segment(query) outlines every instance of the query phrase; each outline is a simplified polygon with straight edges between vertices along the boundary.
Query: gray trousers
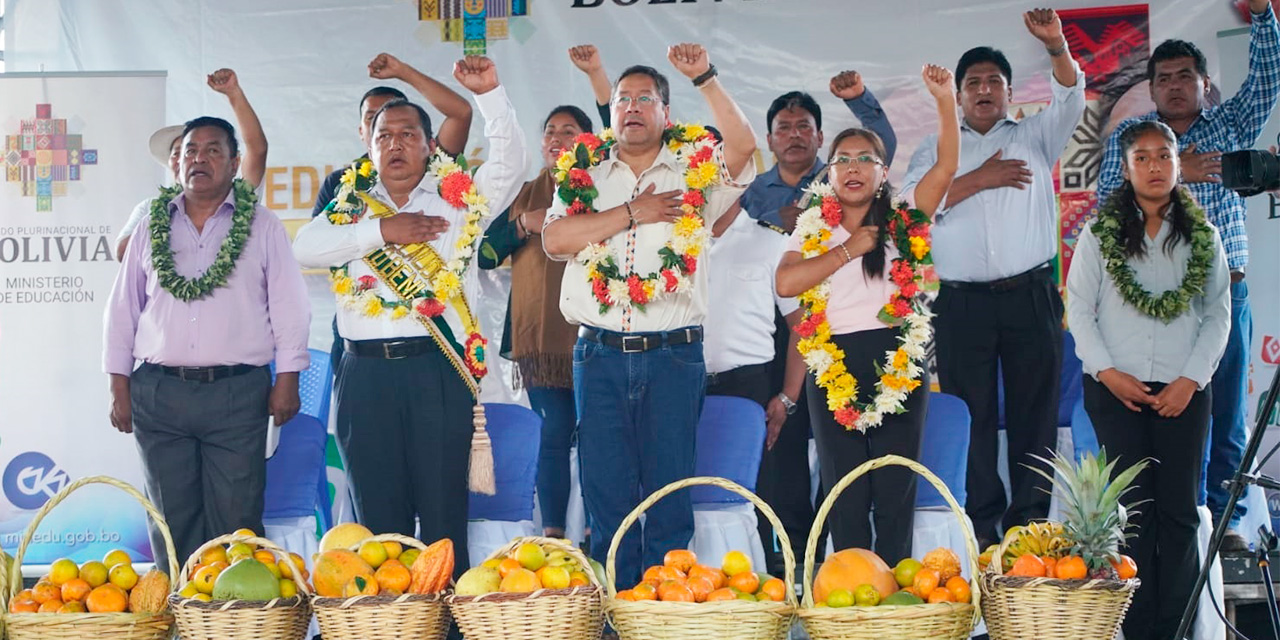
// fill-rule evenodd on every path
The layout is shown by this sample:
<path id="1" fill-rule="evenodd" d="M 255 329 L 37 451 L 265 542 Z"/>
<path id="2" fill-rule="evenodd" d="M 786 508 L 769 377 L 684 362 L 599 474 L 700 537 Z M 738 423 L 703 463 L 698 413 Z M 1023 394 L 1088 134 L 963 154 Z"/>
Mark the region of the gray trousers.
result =
<path id="1" fill-rule="evenodd" d="M 132 374 L 130 387 L 134 435 L 143 462 L 148 497 L 164 515 L 176 548 L 179 567 L 204 541 L 247 527 L 261 535 L 266 476 L 265 453 L 271 375 L 268 367 L 209 383 L 182 380 L 164 374 L 156 365 L 143 364 Z M 168 562 L 163 541 L 153 524 L 151 531 L 152 551 L 159 567 Z"/>

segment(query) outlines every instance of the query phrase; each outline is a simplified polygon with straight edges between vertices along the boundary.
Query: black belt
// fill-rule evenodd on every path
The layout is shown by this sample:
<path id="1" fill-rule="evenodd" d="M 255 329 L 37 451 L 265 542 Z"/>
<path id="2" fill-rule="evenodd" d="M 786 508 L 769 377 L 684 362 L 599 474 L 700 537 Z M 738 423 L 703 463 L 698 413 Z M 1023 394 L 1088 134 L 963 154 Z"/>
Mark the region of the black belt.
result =
<path id="1" fill-rule="evenodd" d="M 343 343 L 344 351 L 358 357 L 366 357 L 384 359 L 402 359 L 434 352 L 439 350 L 438 346 L 433 339 L 427 337 L 386 340 L 366 340 L 356 341 L 344 339 Z"/>
<path id="2" fill-rule="evenodd" d="M 625 353 L 639 353 L 662 347 L 696 343 L 703 341 L 703 331 L 701 326 L 690 327 L 664 332 L 633 334 L 626 334 L 602 330 L 583 325 L 578 332 L 578 337 L 612 348 L 619 349 Z"/>
<path id="3" fill-rule="evenodd" d="M 1053 269 L 1052 263 L 1047 262 L 1026 272 L 1003 279 L 987 282 L 973 282 L 942 280 L 941 284 L 946 287 L 960 290 L 999 293 L 1011 291 L 1047 276 L 1051 276 Z"/>
<path id="4" fill-rule="evenodd" d="M 219 380 L 249 373 L 262 367 L 246 364 L 199 367 L 190 367 L 155 365 L 163 374 L 186 381 L 192 381 L 206 383 L 212 383 Z"/>
<path id="5" fill-rule="evenodd" d="M 731 384 L 740 380 L 763 375 L 767 376 L 769 363 L 760 363 L 758 364 L 740 366 L 726 371 L 707 374 L 707 386 L 724 385 Z"/>

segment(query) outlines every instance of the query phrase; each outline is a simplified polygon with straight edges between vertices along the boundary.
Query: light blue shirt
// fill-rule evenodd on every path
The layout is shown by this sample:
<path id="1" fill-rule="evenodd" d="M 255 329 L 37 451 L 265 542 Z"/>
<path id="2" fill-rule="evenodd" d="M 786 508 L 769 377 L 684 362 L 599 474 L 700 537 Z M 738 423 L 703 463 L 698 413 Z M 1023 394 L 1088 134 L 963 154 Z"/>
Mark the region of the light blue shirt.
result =
<path id="1" fill-rule="evenodd" d="M 981 191 L 951 207 L 945 204 L 936 212 L 933 229 L 933 256 L 938 275 L 943 281 L 990 282 L 1024 273 L 1052 259 L 1057 254 L 1059 214 L 1055 197 L 1052 170 L 1080 121 L 1085 108 L 1085 75 L 1077 69 L 1075 85 L 1063 86 L 1051 78 L 1052 100 L 1044 110 L 1021 121 L 1008 118 L 996 123 L 984 136 L 963 123 L 961 129 L 961 151 L 957 176 L 972 172 L 1000 150 L 1003 158 L 1024 160 L 1032 174 L 1032 182 L 1023 189 L 1006 187 Z M 912 157 L 902 189 L 904 193 L 912 189 L 937 161 L 937 134 L 932 134 L 921 143 Z"/>

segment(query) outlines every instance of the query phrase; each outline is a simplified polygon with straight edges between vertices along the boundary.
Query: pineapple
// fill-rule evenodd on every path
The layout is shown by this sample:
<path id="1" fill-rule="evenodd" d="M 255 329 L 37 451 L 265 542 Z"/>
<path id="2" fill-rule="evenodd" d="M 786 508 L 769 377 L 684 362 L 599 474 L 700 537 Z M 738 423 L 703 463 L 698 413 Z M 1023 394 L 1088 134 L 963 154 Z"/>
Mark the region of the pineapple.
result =
<path id="1" fill-rule="evenodd" d="M 1060 501 L 1063 524 L 1062 536 L 1070 543 L 1069 553 L 1079 556 L 1086 562 L 1091 579 L 1119 579 L 1111 563 L 1119 560 L 1119 547 L 1126 537 L 1125 529 L 1129 526 L 1127 511 L 1119 501 L 1130 489 L 1135 478 L 1149 463 L 1144 459 L 1122 471 L 1112 479 L 1117 460 L 1108 461 L 1104 449 L 1095 457 L 1089 453 L 1077 464 L 1056 451 L 1052 460 L 1033 456 L 1049 465 L 1051 472 L 1036 467 L 1031 469 L 1050 480 Z"/>

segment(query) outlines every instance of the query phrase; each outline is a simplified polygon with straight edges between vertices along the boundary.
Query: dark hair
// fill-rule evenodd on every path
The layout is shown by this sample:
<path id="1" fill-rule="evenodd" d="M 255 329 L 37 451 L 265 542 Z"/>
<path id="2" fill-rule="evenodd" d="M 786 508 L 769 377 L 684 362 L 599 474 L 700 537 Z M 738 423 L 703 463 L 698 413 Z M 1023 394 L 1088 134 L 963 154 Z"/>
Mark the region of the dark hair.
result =
<path id="1" fill-rule="evenodd" d="M 370 130 L 375 129 L 378 119 L 387 111 L 391 109 L 407 107 L 413 109 L 419 117 L 421 126 L 426 137 L 430 139 L 432 134 L 430 117 L 422 107 L 415 103 L 403 98 L 395 98 L 384 104 L 375 114 L 370 124 Z"/>
<path id="2" fill-rule="evenodd" d="M 1146 235 L 1144 217 L 1136 202 L 1136 193 L 1131 181 L 1127 179 L 1111 196 L 1107 204 L 1122 214 L 1121 238 L 1126 257 L 1144 256 L 1146 252 L 1144 241 Z M 1178 185 L 1171 194 L 1171 205 L 1168 216 L 1173 231 L 1163 243 L 1163 249 L 1167 255 L 1182 241 L 1190 242 L 1193 228 L 1191 217 L 1180 195 L 1190 196 L 1185 187 Z M 1178 145 L 1176 136 L 1170 127 L 1159 121 L 1140 121 L 1126 128 L 1119 136 L 1119 142 L 1124 160 L 1127 165 L 1129 152 L 1139 137 L 1149 133 L 1158 133 L 1171 145 L 1176 155 Z"/>
<path id="3" fill-rule="evenodd" d="M 544 129 L 553 117 L 562 114 L 566 114 L 573 118 L 581 130 L 585 132 L 593 132 L 593 126 L 592 122 L 588 115 L 578 107 L 570 105 L 562 105 L 553 108 L 544 121 Z"/>
<path id="4" fill-rule="evenodd" d="M 633 75 L 644 75 L 652 79 L 656 87 L 664 105 L 670 104 L 670 90 L 669 83 L 666 77 L 656 69 L 652 67 L 644 65 L 634 65 L 624 70 L 619 76 L 614 85 L 614 92 L 623 79 Z"/>
<path id="5" fill-rule="evenodd" d="M 1157 46 L 1148 59 L 1147 68 L 1147 77 L 1149 81 L 1154 80 L 1156 63 L 1178 58 L 1189 57 L 1193 59 L 1195 69 L 1202 77 L 1207 75 L 1207 62 L 1205 56 L 1193 43 L 1176 39 L 1167 39 Z"/>
<path id="6" fill-rule="evenodd" d="M 227 121 L 220 118 L 209 116 L 201 116 L 188 121 L 185 123 L 181 138 L 184 139 L 189 133 L 198 128 L 207 127 L 214 127 L 222 130 L 226 135 L 230 152 L 232 158 L 238 157 L 238 144 L 234 127 Z"/>
<path id="7" fill-rule="evenodd" d="M 364 93 L 359 103 L 359 108 L 361 116 L 363 116 L 365 102 L 372 97 L 388 96 L 394 99 L 408 100 L 406 95 L 398 89 L 386 86 L 378 86 L 370 89 Z"/>
<path id="8" fill-rule="evenodd" d="M 813 97 L 806 92 L 794 91 L 781 95 L 773 101 L 767 111 L 767 132 L 772 135 L 773 123 L 774 119 L 778 113 L 785 110 L 798 109 L 806 111 L 813 117 L 817 129 L 821 131 L 822 123 L 822 117 L 821 108 Z"/>
<path id="9" fill-rule="evenodd" d="M 970 49 L 963 54 L 957 64 L 955 78 L 957 89 L 961 88 L 963 80 L 969 68 L 977 64 L 986 63 L 992 63 L 998 67 L 1005 79 L 1008 86 L 1012 87 L 1012 71 L 1010 63 L 1003 52 L 988 46 L 982 46 Z"/>
<path id="10" fill-rule="evenodd" d="M 871 278 L 881 277 L 885 273 L 886 245 L 888 238 L 888 220 L 894 209 L 893 200 L 895 190 L 886 178 L 882 189 L 876 193 L 862 222 L 862 226 L 879 226 L 879 235 L 876 246 L 872 251 L 862 256 L 862 263 L 864 275 Z M 883 159 L 887 154 L 884 142 L 874 131 L 862 128 L 848 128 L 836 135 L 830 145 L 828 163 L 832 160 L 839 145 L 848 138 L 861 137 L 869 142 L 878 156 Z"/>

